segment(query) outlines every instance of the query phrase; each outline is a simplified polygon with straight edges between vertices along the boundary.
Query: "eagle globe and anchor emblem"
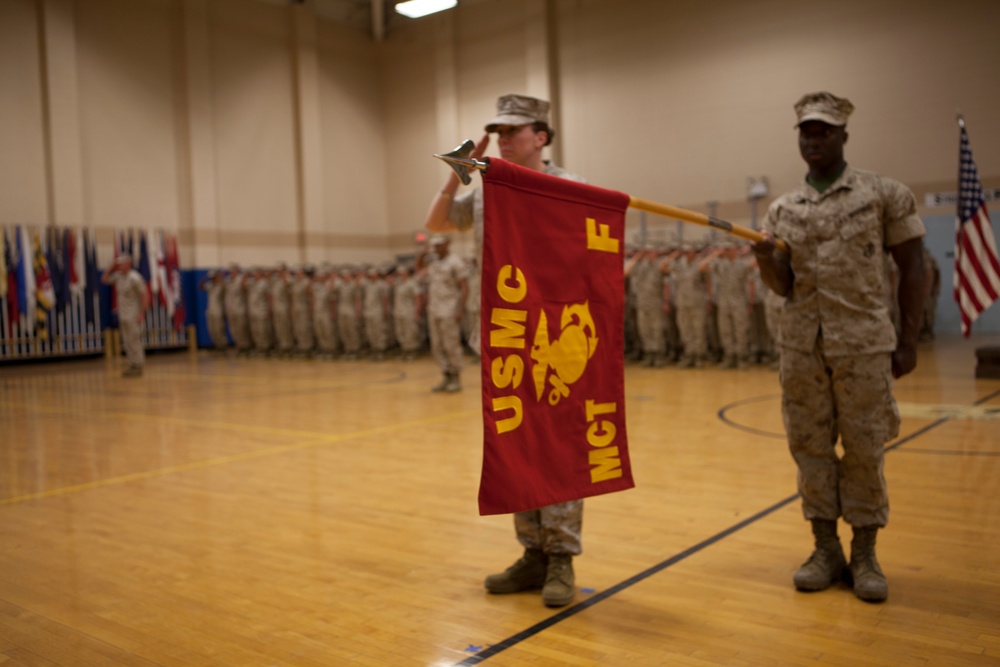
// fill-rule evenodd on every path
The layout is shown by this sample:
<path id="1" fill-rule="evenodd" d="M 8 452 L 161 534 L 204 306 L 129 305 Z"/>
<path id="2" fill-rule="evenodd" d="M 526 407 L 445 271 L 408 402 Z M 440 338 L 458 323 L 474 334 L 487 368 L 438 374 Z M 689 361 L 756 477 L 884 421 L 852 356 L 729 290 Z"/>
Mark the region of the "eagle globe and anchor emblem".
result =
<path id="1" fill-rule="evenodd" d="M 531 367 L 537 401 L 541 401 L 548 383 L 550 387 L 547 398 L 548 403 L 554 407 L 561 399 L 570 395 L 570 386 L 581 378 L 596 350 L 599 340 L 596 335 L 596 326 L 589 309 L 589 302 L 565 305 L 562 310 L 559 336 L 554 340 L 550 340 L 547 316 L 543 308 L 539 313 L 539 320 L 529 357 L 536 363 Z"/>

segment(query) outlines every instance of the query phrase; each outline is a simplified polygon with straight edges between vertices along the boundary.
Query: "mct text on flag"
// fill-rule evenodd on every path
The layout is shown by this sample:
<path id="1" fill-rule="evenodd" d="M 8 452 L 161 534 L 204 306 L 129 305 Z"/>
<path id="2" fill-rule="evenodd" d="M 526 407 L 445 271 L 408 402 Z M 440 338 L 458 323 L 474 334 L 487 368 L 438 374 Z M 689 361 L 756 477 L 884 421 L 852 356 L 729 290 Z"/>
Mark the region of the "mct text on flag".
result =
<path id="1" fill-rule="evenodd" d="M 517 512 L 633 487 L 625 421 L 623 350 L 624 296 L 623 256 L 624 217 L 629 195 L 555 177 L 493 158 L 483 176 L 484 224 L 481 293 L 481 357 L 484 445 L 479 505 L 481 515 Z"/>
<path id="2" fill-rule="evenodd" d="M 960 122 L 960 159 L 958 209 L 957 213 L 954 282 L 954 295 L 960 309 L 962 334 L 966 337 L 970 336 L 973 322 L 994 302 L 1000 298 L 1000 267 L 995 240 L 977 168 L 973 158 L 964 122 Z"/>

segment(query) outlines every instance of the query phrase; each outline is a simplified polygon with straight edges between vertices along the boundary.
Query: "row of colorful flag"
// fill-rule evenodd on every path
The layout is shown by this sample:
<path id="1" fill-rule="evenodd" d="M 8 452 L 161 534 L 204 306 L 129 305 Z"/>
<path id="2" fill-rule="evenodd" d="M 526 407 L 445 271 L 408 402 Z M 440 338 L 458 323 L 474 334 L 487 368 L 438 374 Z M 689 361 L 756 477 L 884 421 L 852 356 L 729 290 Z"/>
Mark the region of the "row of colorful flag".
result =
<path id="1" fill-rule="evenodd" d="M 75 298 L 83 303 L 82 322 L 100 329 L 99 292 L 101 275 L 93 229 L 49 226 L 41 228 L 24 225 L 3 226 L 0 238 L 0 302 L 4 305 L 2 337 L 11 338 L 14 328 L 41 341 L 49 341 L 53 333 L 53 320 L 67 311 Z M 115 260 L 123 254 L 129 254 L 135 268 L 145 279 L 151 300 L 158 300 L 173 328 L 179 330 L 183 328 L 186 314 L 181 284 L 181 272 L 176 235 L 161 230 L 116 230 L 113 251 Z M 115 296 L 112 289 L 112 316 L 115 310 Z"/>
<path id="2" fill-rule="evenodd" d="M 51 227 L 40 229 L 20 225 L 3 228 L 0 257 L 0 297 L 6 305 L 7 336 L 15 323 L 41 340 L 49 340 L 52 318 L 67 310 L 73 295 L 82 296 L 86 307 L 85 321 L 93 325 L 99 318 L 99 313 L 94 310 L 99 281 L 95 244 L 92 230 Z"/>

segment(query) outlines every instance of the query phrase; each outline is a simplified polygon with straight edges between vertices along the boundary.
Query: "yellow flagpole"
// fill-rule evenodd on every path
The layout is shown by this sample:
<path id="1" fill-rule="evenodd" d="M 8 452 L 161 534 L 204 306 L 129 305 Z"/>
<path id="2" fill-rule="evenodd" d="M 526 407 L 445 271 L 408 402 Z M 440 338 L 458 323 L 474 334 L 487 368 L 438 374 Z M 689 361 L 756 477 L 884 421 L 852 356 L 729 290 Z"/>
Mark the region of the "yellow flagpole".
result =
<path id="1" fill-rule="evenodd" d="M 710 227 L 753 242 L 757 242 L 763 239 L 764 235 L 757 231 L 693 211 L 636 197 L 630 196 L 630 207 L 679 220 Z M 470 169 L 485 171 L 489 166 L 488 162 L 469 157 L 475 146 L 471 140 L 467 140 L 453 151 L 443 154 L 434 154 L 434 156 L 448 163 L 462 182 L 467 185 L 471 182 Z M 782 239 L 775 239 L 776 246 L 781 250 L 787 252 L 789 247 Z"/>
<path id="2" fill-rule="evenodd" d="M 761 232 L 728 222 L 717 218 L 693 211 L 636 197 L 630 195 L 629 207 L 663 216 L 714 228 L 735 236 L 754 242 L 761 241 L 765 237 Z M 788 250 L 787 243 L 777 238 L 775 242 L 778 248 L 784 251 Z"/>

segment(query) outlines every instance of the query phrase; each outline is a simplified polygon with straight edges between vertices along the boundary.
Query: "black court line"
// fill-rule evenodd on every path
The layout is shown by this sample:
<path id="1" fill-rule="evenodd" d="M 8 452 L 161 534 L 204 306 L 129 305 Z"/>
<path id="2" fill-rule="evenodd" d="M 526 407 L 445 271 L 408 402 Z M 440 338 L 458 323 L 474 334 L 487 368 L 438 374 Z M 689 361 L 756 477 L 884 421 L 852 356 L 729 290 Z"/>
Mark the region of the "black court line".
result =
<path id="1" fill-rule="evenodd" d="M 735 402 L 722 407 L 717 414 L 718 418 L 724 423 L 738 430 L 765 437 L 785 440 L 785 434 L 765 431 L 742 425 L 729 419 L 727 413 L 732 409 L 742 405 L 776 399 L 780 399 L 780 394 L 771 394 L 768 395 L 750 398 Z"/>
<path id="2" fill-rule="evenodd" d="M 528 628 L 523 631 L 487 648 L 480 652 L 456 664 L 457 667 L 477 664 L 525 640 L 562 621 L 575 615 L 679 562 L 787 505 L 799 497 L 797 493 L 691 547 L 591 597 Z"/>
<path id="3" fill-rule="evenodd" d="M 691 556 L 768 516 L 799 498 L 797 493 L 780 501 L 750 517 L 663 561 L 615 585 L 532 626 L 456 663 L 454 667 L 464 667 L 478 664 L 601 602 Z M 921 428 L 899 440 L 886 448 L 886 452 L 892 451 L 953 419 L 953 416 L 945 416 Z M 999 389 L 970 405 L 977 406 L 1000 395 Z"/>

